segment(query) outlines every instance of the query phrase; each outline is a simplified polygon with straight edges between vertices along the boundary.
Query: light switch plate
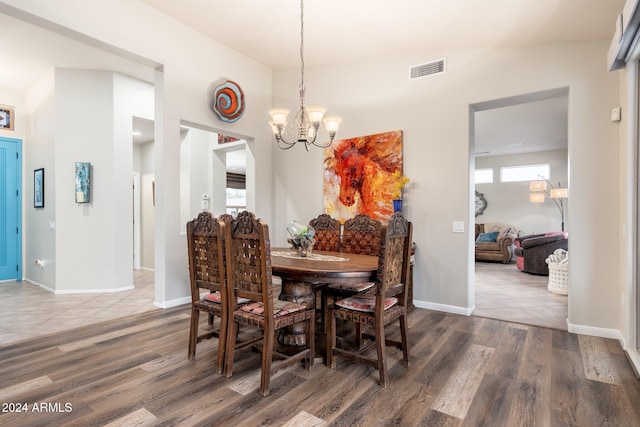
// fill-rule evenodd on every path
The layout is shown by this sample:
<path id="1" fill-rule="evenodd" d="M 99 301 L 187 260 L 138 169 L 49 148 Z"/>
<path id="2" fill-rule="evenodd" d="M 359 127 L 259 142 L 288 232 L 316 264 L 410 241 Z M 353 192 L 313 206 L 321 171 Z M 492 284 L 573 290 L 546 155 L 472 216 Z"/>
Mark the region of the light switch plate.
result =
<path id="1" fill-rule="evenodd" d="M 464 222 L 462 221 L 453 221 L 453 227 L 452 231 L 455 233 L 463 233 L 464 231 Z"/>
<path id="2" fill-rule="evenodd" d="M 611 121 L 618 122 L 616 121 L 621 121 L 621 107 L 616 107 L 612 109 L 611 114 Z"/>

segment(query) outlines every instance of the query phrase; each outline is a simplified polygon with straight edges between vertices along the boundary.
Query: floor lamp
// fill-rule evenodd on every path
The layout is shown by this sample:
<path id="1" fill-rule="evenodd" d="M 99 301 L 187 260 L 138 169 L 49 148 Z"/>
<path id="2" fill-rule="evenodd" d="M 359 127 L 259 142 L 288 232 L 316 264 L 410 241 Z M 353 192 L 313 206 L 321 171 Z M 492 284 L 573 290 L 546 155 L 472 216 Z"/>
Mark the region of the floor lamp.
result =
<path id="1" fill-rule="evenodd" d="M 561 216 L 561 231 L 564 231 L 564 207 L 562 199 L 568 198 L 568 188 L 562 188 L 559 182 L 557 187 L 554 187 L 548 180 L 544 179 L 530 182 L 530 203 L 544 203 L 546 196 L 550 197 L 559 209 Z"/>

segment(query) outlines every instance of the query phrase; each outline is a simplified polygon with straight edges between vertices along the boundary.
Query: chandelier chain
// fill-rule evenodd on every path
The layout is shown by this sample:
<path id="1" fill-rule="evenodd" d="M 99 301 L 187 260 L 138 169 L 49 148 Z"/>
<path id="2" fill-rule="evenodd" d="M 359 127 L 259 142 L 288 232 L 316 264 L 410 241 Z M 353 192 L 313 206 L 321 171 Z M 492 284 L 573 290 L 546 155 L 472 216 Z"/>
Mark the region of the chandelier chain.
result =
<path id="1" fill-rule="evenodd" d="M 301 40 L 300 47 L 301 72 L 301 81 L 300 85 L 301 101 L 302 106 L 305 106 L 305 101 L 304 70 L 304 12 L 304 2 L 305 1 L 301 0 L 301 9 L 300 17 L 301 21 L 300 40 Z"/>
<path id="2" fill-rule="evenodd" d="M 301 76 L 299 89 L 300 101 L 300 107 L 292 122 L 286 121 L 290 110 L 279 108 L 269 110 L 272 119 L 269 123 L 271 127 L 280 149 L 290 149 L 298 142 L 303 143 L 307 152 L 310 144 L 323 148 L 330 146 L 333 141 L 342 118 L 334 116 L 329 116 L 325 117 L 326 108 L 319 106 L 306 107 L 306 102 L 304 76 L 304 70 L 305 66 L 304 57 L 304 0 L 300 0 L 300 62 L 301 66 L 300 71 Z M 329 135 L 329 141 L 322 143 L 316 143 L 320 123 L 324 123 Z"/>

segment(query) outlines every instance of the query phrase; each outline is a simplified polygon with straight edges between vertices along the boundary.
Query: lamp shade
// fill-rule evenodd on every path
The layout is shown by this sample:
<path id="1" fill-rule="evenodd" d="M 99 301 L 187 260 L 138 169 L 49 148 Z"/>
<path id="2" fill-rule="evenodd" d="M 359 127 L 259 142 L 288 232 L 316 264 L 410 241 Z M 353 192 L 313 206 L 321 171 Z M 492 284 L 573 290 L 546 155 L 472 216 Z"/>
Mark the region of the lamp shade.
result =
<path id="1" fill-rule="evenodd" d="M 311 107 L 307 107 L 307 114 L 308 112 L 310 122 L 315 126 L 318 127 L 321 122 L 324 115 L 326 111 L 326 108 L 319 106 L 309 106 Z"/>
<path id="2" fill-rule="evenodd" d="M 273 124 L 277 126 L 279 126 L 277 125 L 283 126 L 287 123 L 287 119 L 289 112 L 289 110 L 285 109 L 270 109 L 269 113 L 272 119 Z"/>
<path id="3" fill-rule="evenodd" d="M 530 191 L 544 191 L 547 189 L 547 185 L 546 181 L 533 181 L 531 182 L 530 183 Z"/>
<path id="4" fill-rule="evenodd" d="M 337 132 L 337 131 L 342 120 L 340 117 L 334 116 L 326 116 L 323 121 L 325 125 L 328 132 L 333 133 Z"/>
<path id="5" fill-rule="evenodd" d="M 555 199 L 562 198 L 568 198 L 568 189 L 566 188 L 557 188 L 555 189 L 551 189 L 550 192 L 550 197 Z"/>
<path id="6" fill-rule="evenodd" d="M 545 195 L 544 193 L 534 192 L 535 193 L 530 193 L 530 202 L 533 203 L 544 203 L 545 199 Z"/>

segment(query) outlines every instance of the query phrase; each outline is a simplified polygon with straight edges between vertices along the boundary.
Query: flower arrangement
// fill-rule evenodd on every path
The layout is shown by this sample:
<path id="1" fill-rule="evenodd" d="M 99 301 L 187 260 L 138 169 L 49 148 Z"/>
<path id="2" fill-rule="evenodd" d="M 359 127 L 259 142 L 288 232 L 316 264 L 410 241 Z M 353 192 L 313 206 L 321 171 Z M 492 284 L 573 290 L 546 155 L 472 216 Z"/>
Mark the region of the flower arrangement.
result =
<path id="1" fill-rule="evenodd" d="M 404 176 L 398 171 L 393 173 L 393 185 L 392 190 L 394 199 L 402 199 L 402 191 L 404 187 L 410 180 L 408 177 Z"/>

